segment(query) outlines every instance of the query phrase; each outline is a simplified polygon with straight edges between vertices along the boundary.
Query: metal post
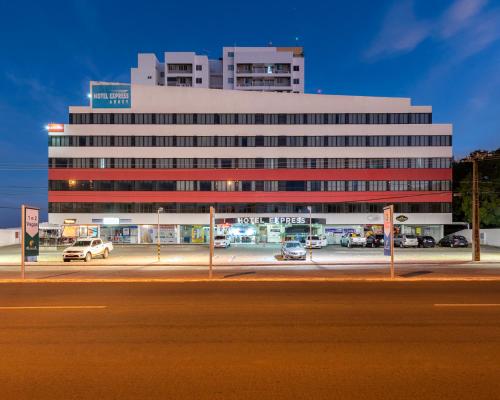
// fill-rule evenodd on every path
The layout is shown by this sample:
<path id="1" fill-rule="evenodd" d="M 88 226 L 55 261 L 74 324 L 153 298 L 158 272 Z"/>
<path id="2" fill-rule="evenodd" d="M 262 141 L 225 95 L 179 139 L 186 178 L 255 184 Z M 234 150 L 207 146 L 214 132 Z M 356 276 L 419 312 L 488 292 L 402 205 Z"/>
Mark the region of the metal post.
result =
<path id="1" fill-rule="evenodd" d="M 309 212 L 309 231 L 310 253 L 310 260 L 312 263 L 312 207 L 310 206 L 308 206 Z"/>
<path id="2" fill-rule="evenodd" d="M 472 179 L 472 254 L 472 261 L 480 261 L 480 225 L 479 202 L 479 179 L 478 162 L 477 158 L 473 158 L 472 161 L 473 170 Z"/>
<path id="3" fill-rule="evenodd" d="M 26 226 L 25 221 L 25 216 L 26 206 L 24 205 L 23 204 L 21 208 L 22 212 L 21 235 L 21 279 L 25 279 L 25 230 Z"/>
<path id="4" fill-rule="evenodd" d="M 210 245 L 209 252 L 209 279 L 212 279 L 213 260 L 214 248 L 214 207 L 210 206 L 210 234 L 209 239 L 210 237 L 210 242 L 209 247 Z"/>
<path id="5" fill-rule="evenodd" d="M 157 211 L 157 261 L 160 262 L 161 258 L 161 250 L 160 231 L 160 212 L 163 212 L 163 208 L 161 207 L 159 207 Z"/>
<path id="6" fill-rule="evenodd" d="M 394 264 L 394 228 L 393 223 L 394 219 L 394 205 L 390 205 L 390 211 L 391 231 L 391 259 L 391 267 L 390 265 L 391 273 L 391 279 L 394 279 L 395 275 Z"/>

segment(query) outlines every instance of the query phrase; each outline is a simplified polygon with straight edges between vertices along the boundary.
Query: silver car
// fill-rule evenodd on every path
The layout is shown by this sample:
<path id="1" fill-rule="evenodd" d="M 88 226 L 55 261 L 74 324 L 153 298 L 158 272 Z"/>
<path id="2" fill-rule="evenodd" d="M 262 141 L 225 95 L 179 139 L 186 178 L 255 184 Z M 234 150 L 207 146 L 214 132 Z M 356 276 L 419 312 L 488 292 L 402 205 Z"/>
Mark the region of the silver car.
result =
<path id="1" fill-rule="evenodd" d="M 298 241 L 288 241 L 284 242 L 281 248 L 281 255 L 284 260 L 293 259 L 299 259 L 306 260 L 306 251 L 302 244 Z"/>
<path id="2" fill-rule="evenodd" d="M 394 238 L 394 246 L 403 248 L 404 247 L 418 247 L 418 240 L 416 236 L 415 235 L 405 234 L 396 235 Z"/>

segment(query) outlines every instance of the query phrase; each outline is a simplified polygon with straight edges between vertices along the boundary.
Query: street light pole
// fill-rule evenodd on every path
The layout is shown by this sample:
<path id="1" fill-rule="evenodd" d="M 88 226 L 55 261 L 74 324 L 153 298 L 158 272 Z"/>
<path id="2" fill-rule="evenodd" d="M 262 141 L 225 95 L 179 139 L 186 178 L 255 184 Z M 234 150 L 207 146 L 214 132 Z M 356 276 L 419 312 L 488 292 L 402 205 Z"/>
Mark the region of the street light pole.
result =
<path id="1" fill-rule="evenodd" d="M 160 232 L 160 212 L 162 212 L 165 210 L 161 207 L 159 207 L 157 211 L 157 261 L 160 262 L 161 257 L 160 252 L 161 254 Z"/>

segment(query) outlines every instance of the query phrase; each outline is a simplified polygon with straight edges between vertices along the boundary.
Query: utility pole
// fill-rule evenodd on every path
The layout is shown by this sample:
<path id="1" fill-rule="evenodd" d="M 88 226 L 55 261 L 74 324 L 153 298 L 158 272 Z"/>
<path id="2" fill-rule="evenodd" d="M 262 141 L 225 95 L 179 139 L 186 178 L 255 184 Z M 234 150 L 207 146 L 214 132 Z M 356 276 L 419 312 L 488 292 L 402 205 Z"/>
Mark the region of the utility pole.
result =
<path id="1" fill-rule="evenodd" d="M 472 259 L 474 261 L 480 261 L 480 225 L 479 202 L 479 180 L 478 161 L 478 157 L 474 156 L 472 159 L 472 226 L 472 252 L 473 250 Z"/>
<path id="2" fill-rule="evenodd" d="M 209 260 L 209 279 L 212 279 L 213 259 L 214 251 L 214 207 L 210 206 L 210 239 Z"/>

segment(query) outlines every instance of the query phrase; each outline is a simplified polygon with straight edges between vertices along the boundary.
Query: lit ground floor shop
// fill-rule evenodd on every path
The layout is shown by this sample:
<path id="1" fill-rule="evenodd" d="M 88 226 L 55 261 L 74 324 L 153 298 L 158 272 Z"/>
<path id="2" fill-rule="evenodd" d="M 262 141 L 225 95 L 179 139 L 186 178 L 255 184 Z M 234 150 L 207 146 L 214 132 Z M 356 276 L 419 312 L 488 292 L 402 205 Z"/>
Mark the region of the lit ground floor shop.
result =
<path id="1" fill-rule="evenodd" d="M 79 237 L 98 237 L 117 244 L 154 244 L 159 239 L 162 244 L 209 244 L 209 219 L 206 215 L 186 218 L 186 223 L 164 223 L 167 221 L 180 222 L 182 215 L 162 214 L 158 231 L 157 215 L 139 214 L 137 218 L 134 214 L 123 217 L 83 218 L 79 215 L 62 219 L 48 216 L 52 226 L 60 226 L 60 229 L 54 231 L 60 232 L 59 243 L 68 243 Z M 313 213 L 312 218 L 294 215 L 276 216 L 231 216 L 215 215 L 215 235 L 226 235 L 232 244 L 245 245 L 254 245 L 270 243 L 280 243 L 285 240 L 297 240 L 304 243 L 308 234 L 324 236 L 329 244 L 340 244 L 340 239 L 344 234 L 353 232 L 365 236 L 382 233 L 383 226 L 379 215 L 370 215 L 352 219 L 366 221 L 365 223 L 350 223 L 345 216 L 331 215 L 322 215 L 316 218 Z M 395 233 L 431 236 L 438 240 L 444 236 L 444 225 L 447 218 L 439 218 L 429 213 L 433 218 L 421 218 L 424 216 L 417 215 L 395 215 Z M 430 222 L 419 222 L 426 219 Z"/>

